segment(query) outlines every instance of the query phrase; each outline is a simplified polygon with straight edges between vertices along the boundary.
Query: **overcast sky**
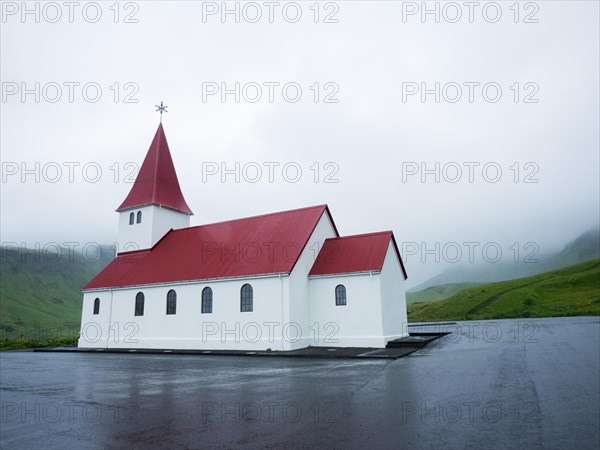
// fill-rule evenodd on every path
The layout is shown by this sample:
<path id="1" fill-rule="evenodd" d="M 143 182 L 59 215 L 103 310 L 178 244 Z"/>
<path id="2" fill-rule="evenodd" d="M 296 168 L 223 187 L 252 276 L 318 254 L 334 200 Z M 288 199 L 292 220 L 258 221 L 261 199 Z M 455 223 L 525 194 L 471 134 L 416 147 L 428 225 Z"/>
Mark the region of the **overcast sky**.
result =
<path id="1" fill-rule="evenodd" d="M 108 243 L 116 241 L 117 208 L 131 187 L 126 178 L 142 161 L 160 120 L 154 106 L 162 100 L 168 107 L 163 122 L 184 195 L 193 212 L 192 225 L 327 203 L 342 235 L 392 229 L 401 247 L 469 242 L 498 242 L 509 260 L 511 243 L 536 243 L 541 254 L 555 250 L 599 222 L 599 12 L 597 1 L 541 1 L 510 7 L 514 2 L 485 3 L 471 11 L 462 2 L 451 4 L 428 2 L 430 9 L 440 9 L 439 24 L 433 14 L 421 17 L 421 2 L 333 2 L 268 5 L 237 3 L 240 13 L 221 16 L 221 2 L 123 2 L 118 8 L 82 2 L 71 11 L 63 4 L 27 3 L 33 13 L 22 15 L 22 2 L 3 2 L 1 30 L 1 155 L 2 159 L 1 228 L 3 243 L 93 242 Z M 411 286 L 442 270 L 445 264 L 422 264 L 420 254 L 405 258 Z M 234 171 L 239 162 L 239 183 L 232 173 L 221 179 L 223 165 Z M 239 104 L 233 92 L 221 98 L 221 88 L 234 90 L 239 82 Z M 433 170 L 422 183 L 421 169 Z M 439 86 L 439 102 L 435 101 L 436 82 Z M 422 88 L 432 91 L 422 99 Z M 274 167 L 271 183 L 268 166 Z"/>

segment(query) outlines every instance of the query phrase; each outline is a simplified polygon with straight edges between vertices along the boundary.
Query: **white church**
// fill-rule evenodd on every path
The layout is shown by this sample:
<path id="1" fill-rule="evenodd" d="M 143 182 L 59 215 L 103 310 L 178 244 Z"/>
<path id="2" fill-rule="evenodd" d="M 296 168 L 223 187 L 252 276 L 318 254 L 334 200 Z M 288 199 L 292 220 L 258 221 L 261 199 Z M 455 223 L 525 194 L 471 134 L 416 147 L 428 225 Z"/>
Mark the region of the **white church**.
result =
<path id="1" fill-rule="evenodd" d="M 289 351 L 310 346 L 337 347 L 385 347 L 387 342 L 408 335 L 405 290 L 406 272 L 393 233 L 388 231 L 340 237 L 327 204 L 190 227 L 192 212 L 181 191 L 162 123 L 158 128 L 131 190 L 117 210 L 119 215 L 118 240 L 120 251 L 112 262 L 83 288 L 82 325 L 78 344 L 80 348 L 121 349 Z"/>

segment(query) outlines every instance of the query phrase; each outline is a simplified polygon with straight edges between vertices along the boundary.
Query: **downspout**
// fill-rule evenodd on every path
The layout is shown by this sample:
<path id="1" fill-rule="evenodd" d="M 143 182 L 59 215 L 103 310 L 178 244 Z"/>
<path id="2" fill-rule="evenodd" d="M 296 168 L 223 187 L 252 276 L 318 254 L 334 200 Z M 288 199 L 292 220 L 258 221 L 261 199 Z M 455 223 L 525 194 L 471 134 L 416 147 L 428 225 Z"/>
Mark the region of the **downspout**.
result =
<path id="1" fill-rule="evenodd" d="M 109 288 L 110 296 L 109 318 L 108 324 L 106 345 L 105 349 L 108 349 L 109 342 L 110 338 L 110 334 L 112 318 L 113 295 L 113 291 L 112 288 Z"/>
<path id="2" fill-rule="evenodd" d="M 283 334 L 284 326 L 284 295 L 283 280 L 281 276 L 281 273 L 279 273 L 279 276 L 281 288 L 281 316 L 282 320 L 281 325 L 282 325 L 281 344 L 281 350 L 284 351 L 284 332 Z"/>

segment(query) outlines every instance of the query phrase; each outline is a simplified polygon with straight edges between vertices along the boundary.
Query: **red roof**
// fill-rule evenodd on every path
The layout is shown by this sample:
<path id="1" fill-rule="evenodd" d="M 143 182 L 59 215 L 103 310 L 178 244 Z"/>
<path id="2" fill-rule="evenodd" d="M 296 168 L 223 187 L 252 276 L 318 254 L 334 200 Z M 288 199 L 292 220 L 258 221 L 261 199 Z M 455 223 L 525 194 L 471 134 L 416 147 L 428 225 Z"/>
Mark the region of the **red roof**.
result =
<path id="1" fill-rule="evenodd" d="M 405 279 L 407 275 L 392 231 L 382 232 L 326 239 L 308 275 L 329 275 L 362 272 L 378 271 L 382 269 L 387 251 L 391 240 L 398 257 Z"/>
<path id="2" fill-rule="evenodd" d="M 170 231 L 150 250 L 121 253 L 102 271 L 82 289 L 84 290 L 186 281 L 237 277 L 291 272 L 298 258 L 323 214 L 327 214 L 333 224 L 327 204 L 311 207 Z"/>
<path id="3" fill-rule="evenodd" d="M 157 204 L 189 214 L 193 214 L 186 202 L 181 191 L 163 127 L 161 122 L 158 128 L 132 188 L 128 195 L 119 207 L 117 211 L 149 204 Z"/>

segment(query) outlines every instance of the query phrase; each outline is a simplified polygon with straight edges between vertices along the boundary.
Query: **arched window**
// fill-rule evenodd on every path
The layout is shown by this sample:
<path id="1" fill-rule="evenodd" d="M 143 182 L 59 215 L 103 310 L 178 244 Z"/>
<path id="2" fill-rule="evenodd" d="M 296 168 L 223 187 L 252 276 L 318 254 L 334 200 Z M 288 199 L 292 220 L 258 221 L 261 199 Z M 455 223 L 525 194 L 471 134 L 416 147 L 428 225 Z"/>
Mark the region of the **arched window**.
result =
<path id="1" fill-rule="evenodd" d="M 144 309 L 145 297 L 143 293 L 142 292 L 138 292 L 135 298 L 135 316 L 143 316 L 144 314 Z"/>
<path id="2" fill-rule="evenodd" d="M 98 315 L 99 314 L 100 306 L 100 300 L 101 299 L 97 298 L 94 300 L 93 313 L 94 315 Z"/>
<path id="3" fill-rule="evenodd" d="M 177 296 L 175 291 L 173 290 L 169 290 L 167 294 L 167 303 L 166 314 L 168 315 L 172 315 L 176 314 L 176 308 Z"/>
<path id="4" fill-rule="evenodd" d="M 129 225 L 133 225 L 134 223 L 134 217 L 135 217 L 133 212 L 131 212 L 129 218 Z"/>
<path id="5" fill-rule="evenodd" d="M 138 224 L 141 223 L 142 219 L 142 213 L 143 212 L 139 211 L 137 213 L 137 222 Z"/>
<path id="6" fill-rule="evenodd" d="M 340 284 L 340 285 L 336 286 L 335 291 L 335 296 L 336 306 L 345 306 L 346 304 L 346 290 L 345 286 Z"/>
<path id="7" fill-rule="evenodd" d="M 211 288 L 209 287 L 205 287 L 202 291 L 202 296 L 201 313 L 212 313 L 213 293 Z"/>
<path id="8" fill-rule="evenodd" d="M 246 284 L 241 287 L 241 312 L 253 312 L 253 290 L 251 285 Z"/>

